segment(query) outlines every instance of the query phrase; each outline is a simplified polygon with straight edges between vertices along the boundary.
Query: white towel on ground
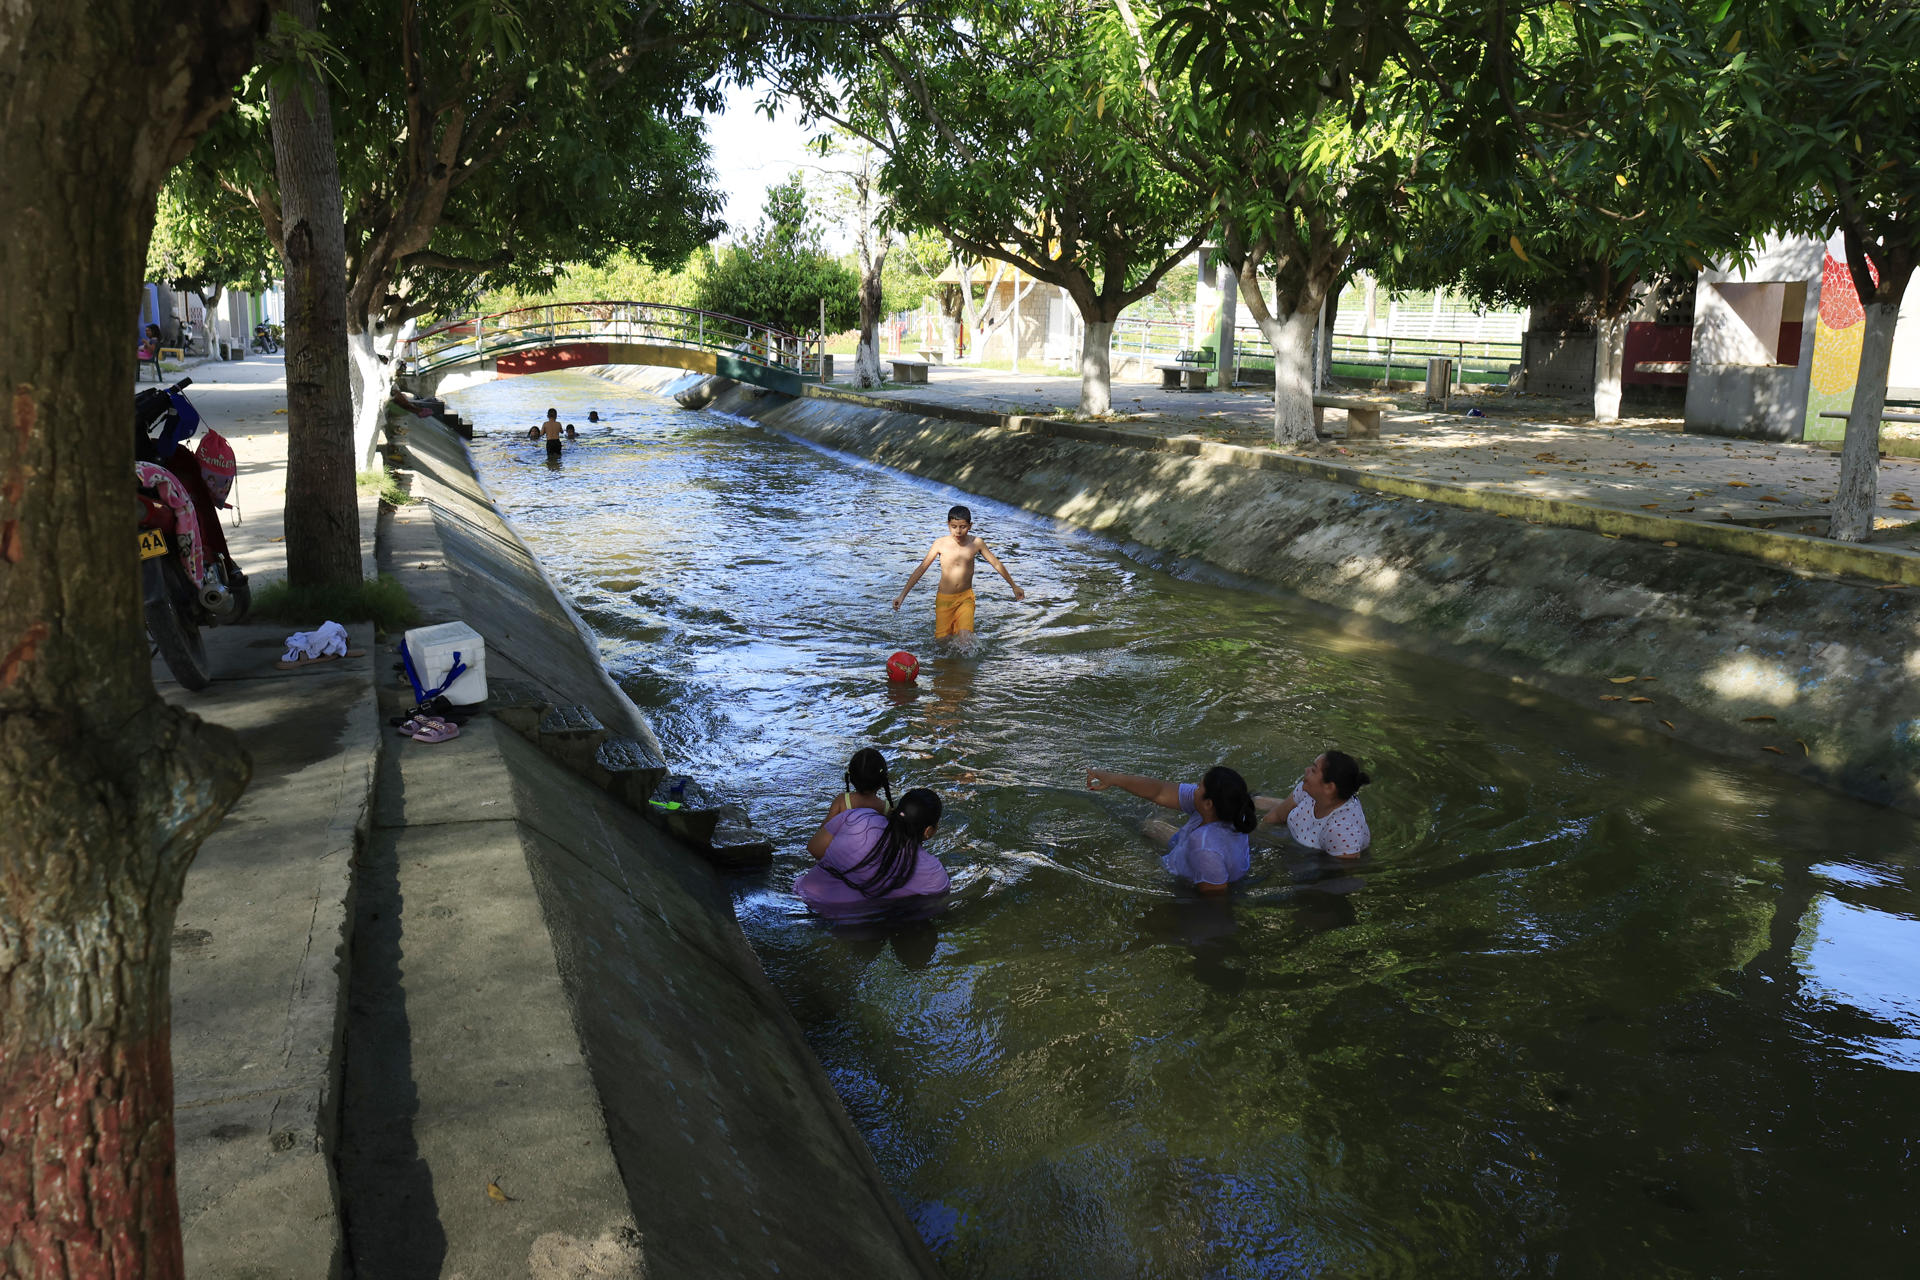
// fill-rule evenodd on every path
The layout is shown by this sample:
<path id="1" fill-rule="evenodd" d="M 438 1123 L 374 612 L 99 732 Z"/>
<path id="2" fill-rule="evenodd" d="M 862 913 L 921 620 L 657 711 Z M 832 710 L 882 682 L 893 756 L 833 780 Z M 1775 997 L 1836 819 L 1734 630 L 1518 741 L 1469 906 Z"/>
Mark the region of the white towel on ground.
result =
<path id="1" fill-rule="evenodd" d="M 286 651 L 280 661 L 288 662 L 332 656 L 337 657 L 345 656 L 348 651 L 348 632 L 340 623 L 326 620 L 320 627 L 311 632 L 297 632 L 286 637 Z"/>

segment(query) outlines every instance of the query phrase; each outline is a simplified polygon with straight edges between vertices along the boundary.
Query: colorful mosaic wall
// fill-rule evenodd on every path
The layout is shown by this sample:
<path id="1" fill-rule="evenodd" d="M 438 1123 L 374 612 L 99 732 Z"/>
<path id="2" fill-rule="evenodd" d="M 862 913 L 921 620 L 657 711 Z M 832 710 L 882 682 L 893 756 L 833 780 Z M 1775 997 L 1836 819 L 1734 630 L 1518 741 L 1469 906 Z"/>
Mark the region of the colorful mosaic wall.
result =
<path id="1" fill-rule="evenodd" d="M 1845 260 L 1836 258 L 1832 247 L 1825 253 L 1804 437 L 1808 440 L 1839 440 L 1845 435 L 1845 419 L 1819 417 L 1824 412 L 1850 409 L 1857 379 L 1864 329 L 1864 312 Z"/>

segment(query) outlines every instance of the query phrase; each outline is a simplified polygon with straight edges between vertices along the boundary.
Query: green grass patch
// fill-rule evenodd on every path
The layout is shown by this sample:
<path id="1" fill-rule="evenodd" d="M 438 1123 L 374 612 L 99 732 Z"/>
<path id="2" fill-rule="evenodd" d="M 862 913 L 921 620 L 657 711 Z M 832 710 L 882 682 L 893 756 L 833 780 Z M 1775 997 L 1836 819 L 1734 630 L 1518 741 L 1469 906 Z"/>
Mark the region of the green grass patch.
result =
<path id="1" fill-rule="evenodd" d="M 384 573 L 373 580 L 331 586 L 295 588 L 283 580 L 264 585 L 254 595 L 251 613 L 256 618 L 297 624 L 309 628 L 327 620 L 342 622 L 372 621 L 380 632 L 395 633 L 418 621 L 418 611 L 397 579 Z"/>
<path id="2" fill-rule="evenodd" d="M 356 472 L 356 488 L 360 493 L 377 494 L 380 500 L 396 507 L 409 504 L 411 498 L 406 489 L 402 487 L 392 471 L 384 469 Z"/>

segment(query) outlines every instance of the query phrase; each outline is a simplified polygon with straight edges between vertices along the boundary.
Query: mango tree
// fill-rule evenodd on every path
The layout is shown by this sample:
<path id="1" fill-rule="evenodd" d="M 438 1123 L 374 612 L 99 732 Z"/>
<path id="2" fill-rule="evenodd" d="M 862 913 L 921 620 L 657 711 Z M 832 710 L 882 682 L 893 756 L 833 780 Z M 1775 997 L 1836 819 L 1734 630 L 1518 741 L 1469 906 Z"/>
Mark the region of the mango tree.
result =
<path id="1" fill-rule="evenodd" d="M 1114 5 L 1093 0 L 1050 0 L 1019 6 L 961 2 L 868 32 L 871 58 L 852 92 L 888 103 L 883 179 L 907 224 L 936 228 L 963 255 L 1003 262 L 1065 291 L 1083 319 L 1079 412 L 1098 415 L 1111 409 L 1110 345 L 1115 322 L 1128 304 L 1153 293 L 1161 277 L 1200 244 L 1206 224 L 1201 191 L 1162 163 L 1163 141 L 1149 141 L 1137 118 L 1152 109 L 1134 67 L 1133 44 Z"/>
<path id="2" fill-rule="evenodd" d="M 699 307 L 800 333 L 811 331 L 820 322 L 823 301 L 828 328 L 837 330 L 852 323 L 860 308 L 858 280 L 852 271 L 825 251 L 799 175 L 768 190 L 761 221 L 753 232 L 732 245 L 720 247 L 697 286 L 695 296 Z"/>
<path id="3" fill-rule="evenodd" d="M 720 230 L 698 110 L 720 105 L 716 74 L 775 45 L 764 16 L 723 2 L 631 7 L 612 0 L 580 0 L 538 10 L 514 0 L 484 6 L 424 0 L 404 5 L 329 6 L 320 14 L 319 34 L 342 54 L 330 85 L 345 222 L 348 341 L 353 381 L 355 462 L 367 461 L 389 391 L 395 340 L 406 318 L 462 306 L 479 282 L 534 291 L 551 287 L 553 265 L 564 262 L 598 264 L 621 252 L 652 262 L 677 264 Z M 229 125 L 212 134 L 194 156 L 193 188 L 201 198 L 252 212 L 277 239 L 286 224 L 266 100 L 267 83 L 259 77 Z"/>
<path id="4" fill-rule="evenodd" d="M 138 594 L 130 407 L 139 291 L 160 188 L 169 169 L 228 101 L 267 23 L 266 0 L 182 0 L 164 5 L 105 0 L 84 4 L 22 0 L 0 8 L 0 259 L 0 723 L 0 1161 L 0 1272 L 19 1277 L 180 1277 L 183 1267 L 174 1182 L 168 950 L 186 870 L 197 847 L 243 790 L 249 769 L 233 735 L 161 702 L 152 682 Z"/>
<path id="5" fill-rule="evenodd" d="M 1123 1 L 1118 5 L 1137 49 L 1136 77 L 1144 82 L 1173 150 L 1171 163 L 1207 196 L 1206 211 L 1218 229 L 1221 256 L 1239 283 L 1242 299 L 1272 349 L 1274 362 L 1274 441 L 1281 445 L 1314 441 L 1313 335 L 1323 309 L 1360 248 L 1392 240 L 1426 149 L 1427 86 L 1388 58 L 1389 49 L 1404 52 L 1421 15 L 1390 6 L 1386 17 L 1305 2 L 1270 5 L 1238 0 L 1222 5 L 1168 7 L 1163 15 Z"/>
<path id="6" fill-rule="evenodd" d="M 1878 444 L 1898 315 L 1920 257 L 1920 10 L 1902 0 L 1854 0 L 1853 4 L 1787 0 L 1783 3 L 1727 5 L 1725 25 L 1732 33 L 1719 48 L 1732 59 L 1751 49 L 1740 89 L 1749 108 L 1755 180 L 1779 187 L 1787 210 L 1773 221 L 1786 229 L 1844 238 L 1848 272 L 1864 312 L 1859 362 L 1842 450 L 1840 478 L 1828 531 L 1836 540 L 1863 541 L 1871 535 L 1878 475 Z"/>

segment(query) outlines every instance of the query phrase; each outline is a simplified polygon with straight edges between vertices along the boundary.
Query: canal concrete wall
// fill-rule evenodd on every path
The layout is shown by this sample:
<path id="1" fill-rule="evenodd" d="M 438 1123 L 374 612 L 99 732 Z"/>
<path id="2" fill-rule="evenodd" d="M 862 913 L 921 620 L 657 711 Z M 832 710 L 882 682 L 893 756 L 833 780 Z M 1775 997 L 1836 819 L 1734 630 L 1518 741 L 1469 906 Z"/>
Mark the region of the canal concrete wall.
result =
<path id="1" fill-rule="evenodd" d="M 407 1105 L 417 1171 L 393 1195 L 434 1196 L 446 1237 L 442 1273 L 686 1277 L 860 1275 L 920 1277 L 938 1273 L 735 922 L 727 885 L 711 865 L 497 718 L 477 716 L 452 743 L 403 745 L 380 789 L 372 853 L 402 920 L 391 945 L 404 957 L 392 1042 L 410 1045 L 391 1090 Z M 484 637 L 490 687 L 512 679 L 553 705 L 583 706 L 614 731 L 651 743 L 645 719 L 606 674 L 593 641 L 481 485 L 463 443 L 438 423 L 409 420 L 401 442 L 416 504 L 395 511 L 385 556 L 430 622 L 460 617 Z"/>
<path id="2" fill-rule="evenodd" d="M 1920 602 L 1883 584 L 1808 571 L 1790 563 L 1801 538 L 1730 554 L 1609 533 L 1607 522 L 1575 529 L 1336 482 L 1273 452 L 1089 425 L 872 401 L 833 391 L 796 399 L 735 391 L 722 394 L 714 408 L 912 474 L 943 482 L 1174 556 L 1196 558 L 1325 607 L 1347 627 L 1496 673 L 1565 698 L 1582 713 L 1609 718 L 1620 733 L 1678 739 L 1708 751 L 1793 772 L 1874 801 L 1920 813 L 1920 691 Z M 1739 538 L 1755 531 L 1702 528 L 1695 536 Z M 1632 533 L 1636 516 L 1612 513 Z M 647 386 L 658 374 L 619 379 Z"/>

